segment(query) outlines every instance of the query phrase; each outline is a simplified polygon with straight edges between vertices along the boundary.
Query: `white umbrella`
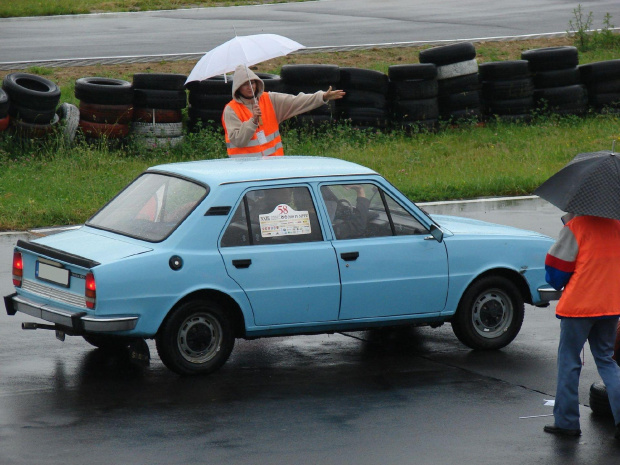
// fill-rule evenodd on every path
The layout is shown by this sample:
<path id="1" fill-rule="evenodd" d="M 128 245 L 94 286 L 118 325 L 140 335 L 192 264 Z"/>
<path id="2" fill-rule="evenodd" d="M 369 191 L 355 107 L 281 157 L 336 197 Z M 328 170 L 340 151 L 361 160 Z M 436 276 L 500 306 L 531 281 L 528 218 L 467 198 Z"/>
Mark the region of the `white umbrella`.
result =
<path id="1" fill-rule="evenodd" d="M 278 34 L 256 34 L 258 35 L 238 36 L 218 46 L 207 53 L 200 59 L 186 80 L 186 84 L 192 81 L 200 81 L 216 75 L 220 75 L 232 72 L 239 65 L 249 66 L 281 56 L 306 47 L 296 42 Z"/>

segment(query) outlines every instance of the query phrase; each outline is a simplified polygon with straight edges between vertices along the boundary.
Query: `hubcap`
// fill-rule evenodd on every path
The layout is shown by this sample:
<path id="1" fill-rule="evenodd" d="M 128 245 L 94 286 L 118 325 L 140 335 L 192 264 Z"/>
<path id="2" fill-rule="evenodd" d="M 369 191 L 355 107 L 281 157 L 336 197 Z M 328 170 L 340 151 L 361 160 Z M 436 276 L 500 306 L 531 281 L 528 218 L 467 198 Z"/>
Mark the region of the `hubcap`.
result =
<path id="1" fill-rule="evenodd" d="M 178 333 L 178 346 L 181 354 L 186 361 L 193 363 L 204 363 L 210 360 L 216 355 L 220 348 L 222 340 L 222 330 L 218 321 L 211 314 L 194 314 L 185 320 L 181 326 Z"/>
<path id="2" fill-rule="evenodd" d="M 512 321 L 513 315 L 513 308 L 510 298 L 501 290 L 496 289 L 487 291 L 478 297 L 474 304 L 472 314 L 472 322 L 477 333 L 484 338 L 497 338 L 507 331 Z"/>

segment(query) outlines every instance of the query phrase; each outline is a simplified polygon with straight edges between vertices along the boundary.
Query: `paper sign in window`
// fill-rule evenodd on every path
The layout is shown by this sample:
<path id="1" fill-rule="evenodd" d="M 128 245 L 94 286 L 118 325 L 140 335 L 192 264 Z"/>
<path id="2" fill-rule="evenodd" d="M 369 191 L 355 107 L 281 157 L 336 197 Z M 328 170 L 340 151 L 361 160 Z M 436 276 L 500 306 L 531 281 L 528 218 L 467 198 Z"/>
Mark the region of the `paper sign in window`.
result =
<path id="1" fill-rule="evenodd" d="M 262 237 L 272 237 L 292 235 L 296 235 L 311 234 L 311 229 L 309 215 L 308 211 L 297 211 L 286 204 L 280 204 L 270 213 L 259 215 L 259 220 Z"/>

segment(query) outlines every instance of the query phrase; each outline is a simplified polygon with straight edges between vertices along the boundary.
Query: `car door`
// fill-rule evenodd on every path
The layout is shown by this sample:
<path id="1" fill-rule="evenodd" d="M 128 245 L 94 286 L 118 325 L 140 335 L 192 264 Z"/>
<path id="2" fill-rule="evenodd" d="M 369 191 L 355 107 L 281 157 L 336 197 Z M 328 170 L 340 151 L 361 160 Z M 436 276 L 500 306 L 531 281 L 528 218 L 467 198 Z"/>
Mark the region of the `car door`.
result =
<path id="1" fill-rule="evenodd" d="M 324 240 L 310 191 L 307 186 L 251 190 L 244 195 L 220 241 L 220 250 L 228 273 L 244 290 L 252 306 L 256 326 L 320 322 L 337 320 L 340 301 L 340 284 L 337 260 L 330 242 Z"/>
<path id="2" fill-rule="evenodd" d="M 321 185 L 321 191 L 334 235 L 333 243 L 339 264 L 342 292 L 339 319 L 344 320 L 419 314 L 438 313 L 444 309 L 448 287 L 448 268 L 446 247 L 431 237 L 427 228 L 411 213 L 379 186 L 370 183 L 354 185 L 340 184 Z"/>

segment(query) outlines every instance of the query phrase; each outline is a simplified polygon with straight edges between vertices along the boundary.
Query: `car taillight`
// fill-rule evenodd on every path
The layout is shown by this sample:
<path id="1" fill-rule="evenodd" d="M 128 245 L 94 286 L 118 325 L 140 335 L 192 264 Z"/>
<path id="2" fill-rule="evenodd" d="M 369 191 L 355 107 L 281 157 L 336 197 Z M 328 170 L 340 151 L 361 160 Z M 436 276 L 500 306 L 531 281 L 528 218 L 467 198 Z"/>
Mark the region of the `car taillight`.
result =
<path id="1" fill-rule="evenodd" d="M 86 275 L 85 286 L 85 299 L 86 307 L 90 309 L 94 309 L 96 302 L 96 285 L 94 275 L 91 271 Z"/>
<path id="2" fill-rule="evenodd" d="M 23 263 L 22 254 L 19 252 L 14 252 L 13 259 L 12 273 L 13 285 L 17 287 L 21 287 L 22 283 L 23 273 Z"/>

